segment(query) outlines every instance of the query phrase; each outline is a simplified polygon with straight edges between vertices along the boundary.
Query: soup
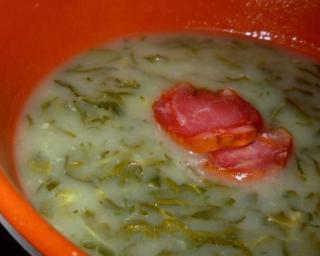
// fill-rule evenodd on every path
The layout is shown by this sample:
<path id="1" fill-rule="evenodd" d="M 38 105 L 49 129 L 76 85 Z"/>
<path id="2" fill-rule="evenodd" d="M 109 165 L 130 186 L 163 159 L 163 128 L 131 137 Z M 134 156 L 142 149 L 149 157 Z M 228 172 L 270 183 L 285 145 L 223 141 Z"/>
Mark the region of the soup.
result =
<path id="1" fill-rule="evenodd" d="M 83 53 L 58 70 L 40 85 L 25 108 L 17 135 L 16 155 L 22 187 L 35 208 L 60 232 L 91 255 L 146 255 L 150 256 L 187 255 L 320 255 L 320 132 L 320 110 L 317 103 L 320 95 L 320 67 L 312 61 L 263 45 L 227 38 L 214 38 L 197 35 L 160 35 L 156 36 L 129 38 Z M 249 113 L 244 123 L 236 118 L 236 131 L 243 131 L 239 134 L 233 129 L 217 127 L 209 140 L 187 135 L 183 127 L 190 128 L 183 118 L 191 113 L 203 102 L 203 98 L 226 102 L 227 109 L 221 106 L 221 114 L 209 112 L 217 118 L 193 121 L 193 125 L 214 123 L 222 118 L 225 125 L 230 113 Z M 173 109 L 173 96 L 182 94 L 181 112 L 186 112 L 174 128 L 167 120 Z M 259 142 L 263 149 L 271 147 L 271 154 L 261 156 L 259 164 L 254 161 L 258 156 L 255 152 L 250 160 L 243 149 L 251 152 Z M 274 139 L 264 140 L 271 134 L 280 132 L 287 140 L 278 147 Z M 226 167 L 220 160 L 230 158 L 230 152 L 236 152 L 236 162 Z M 275 157 L 274 148 L 280 148 L 282 153 Z M 240 160 L 244 160 L 245 168 L 237 168 Z M 228 175 L 236 169 L 238 174 Z M 263 166 L 260 173 L 257 166 Z"/>

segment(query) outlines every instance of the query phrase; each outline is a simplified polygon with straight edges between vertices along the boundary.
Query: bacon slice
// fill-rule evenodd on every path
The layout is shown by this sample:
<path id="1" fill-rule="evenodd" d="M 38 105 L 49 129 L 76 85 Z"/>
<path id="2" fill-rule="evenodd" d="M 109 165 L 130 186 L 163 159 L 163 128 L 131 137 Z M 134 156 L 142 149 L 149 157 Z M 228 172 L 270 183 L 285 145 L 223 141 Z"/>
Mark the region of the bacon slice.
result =
<path id="1" fill-rule="evenodd" d="M 225 147 L 237 147 L 246 145 L 254 140 L 258 131 L 262 129 L 263 123 L 262 118 L 256 109 L 243 99 L 234 91 L 230 89 L 225 89 L 214 92 L 204 89 L 196 89 L 191 83 L 180 83 L 162 94 L 160 98 L 154 103 L 153 108 L 155 119 L 161 126 L 165 130 L 179 143 L 189 150 L 199 153 L 203 153 L 219 149 Z"/>
<path id="2" fill-rule="evenodd" d="M 208 174 L 222 179 L 223 180 L 239 183 L 240 182 L 246 182 L 246 183 L 260 180 L 270 175 L 272 176 L 285 167 L 292 148 L 292 138 L 288 131 L 282 128 L 278 128 L 260 133 L 255 140 L 255 141 L 248 145 L 237 148 L 225 148 L 212 152 L 208 153 L 208 160 L 205 169 Z"/>

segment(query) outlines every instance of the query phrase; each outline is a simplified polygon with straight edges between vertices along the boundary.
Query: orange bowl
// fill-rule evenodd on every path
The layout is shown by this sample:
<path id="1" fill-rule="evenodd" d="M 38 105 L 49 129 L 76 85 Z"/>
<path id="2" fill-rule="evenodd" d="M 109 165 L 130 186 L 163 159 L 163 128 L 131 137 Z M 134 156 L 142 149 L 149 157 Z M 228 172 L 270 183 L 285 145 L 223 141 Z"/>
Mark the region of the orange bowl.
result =
<path id="1" fill-rule="evenodd" d="M 1 89 L 0 100 L 1 104 L 0 113 L 0 207 L 1 215 L 37 250 L 46 255 L 73 256 L 85 254 L 46 223 L 28 202 L 19 188 L 13 154 L 17 118 L 26 99 L 37 83 L 59 64 L 77 53 L 95 45 L 117 38 L 140 33 L 197 31 L 212 34 L 230 34 L 240 37 L 248 37 L 258 40 L 269 41 L 273 44 L 294 50 L 320 61 L 320 2 L 316 0 L 271 0 L 267 1 L 249 0 L 142 0 L 133 1 L 127 0 L 110 1 L 87 0 L 70 1 L 12 0 L 0 2 L 0 85 Z"/>

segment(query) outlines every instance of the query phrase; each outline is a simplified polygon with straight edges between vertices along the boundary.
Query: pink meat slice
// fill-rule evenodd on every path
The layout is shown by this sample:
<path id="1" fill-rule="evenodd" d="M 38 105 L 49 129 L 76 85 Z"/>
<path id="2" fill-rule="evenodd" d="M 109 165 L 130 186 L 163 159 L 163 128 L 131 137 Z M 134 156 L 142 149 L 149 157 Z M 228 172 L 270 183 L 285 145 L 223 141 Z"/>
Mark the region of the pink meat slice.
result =
<path id="1" fill-rule="evenodd" d="M 225 89 L 214 92 L 204 89 L 195 88 L 191 83 L 179 83 L 169 90 L 164 92 L 158 100 L 153 105 L 154 114 L 155 118 L 160 125 L 181 144 L 190 149 L 202 153 L 218 149 L 227 146 L 232 147 L 245 145 L 251 142 L 255 139 L 257 131 L 261 130 L 263 123 L 262 117 L 256 109 L 249 103 L 243 99 L 232 89 Z"/>
<path id="2" fill-rule="evenodd" d="M 261 132 L 256 138 L 255 141 L 246 146 L 235 148 L 225 148 L 208 153 L 208 160 L 206 168 L 209 174 L 229 180 L 237 181 L 237 182 L 258 180 L 278 172 L 285 167 L 292 148 L 292 138 L 288 131 L 282 128 L 277 128 L 270 130 Z"/>

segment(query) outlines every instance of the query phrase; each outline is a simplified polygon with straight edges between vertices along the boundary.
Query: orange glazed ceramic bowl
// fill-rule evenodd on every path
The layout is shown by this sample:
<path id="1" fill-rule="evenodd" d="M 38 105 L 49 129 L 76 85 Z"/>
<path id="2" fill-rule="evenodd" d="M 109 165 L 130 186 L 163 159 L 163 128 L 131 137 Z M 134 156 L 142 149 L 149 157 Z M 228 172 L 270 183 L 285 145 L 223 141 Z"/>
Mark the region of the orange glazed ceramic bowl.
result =
<path id="1" fill-rule="evenodd" d="M 231 34 L 238 37 L 250 37 L 256 40 L 264 40 L 320 60 L 320 0 L 194 0 L 120 0 L 116 1 L 106 0 L 73 0 L 69 1 L 21 0 L 4 1 L 0 2 L 0 105 L 0 204 L 1 222 L 17 236 L 23 239 L 31 246 L 29 250 L 34 253 L 37 251 L 44 255 L 61 256 L 86 255 L 51 227 L 31 206 L 20 189 L 13 159 L 14 138 L 17 119 L 26 99 L 38 82 L 57 66 L 72 56 L 90 47 L 121 37 L 130 35 L 160 32 L 201 32 L 209 34 Z"/>

